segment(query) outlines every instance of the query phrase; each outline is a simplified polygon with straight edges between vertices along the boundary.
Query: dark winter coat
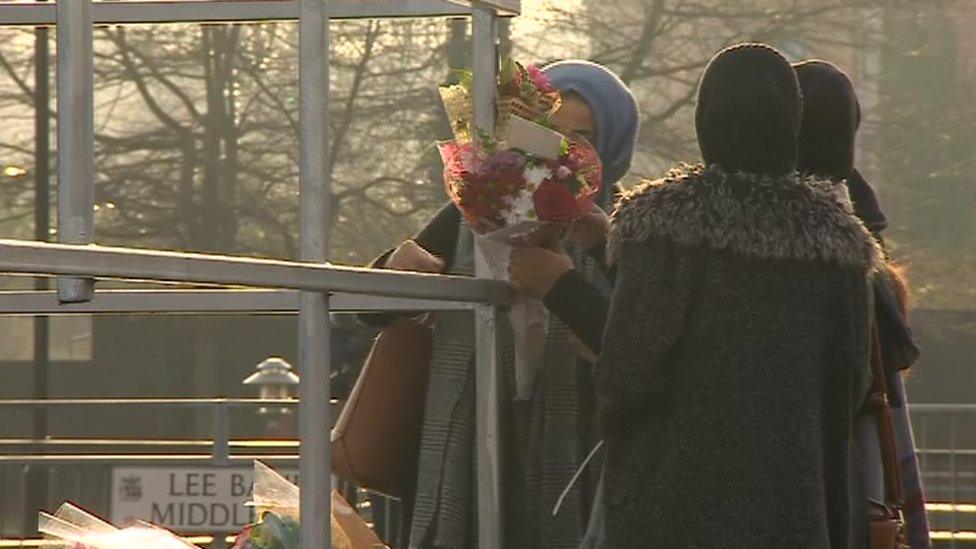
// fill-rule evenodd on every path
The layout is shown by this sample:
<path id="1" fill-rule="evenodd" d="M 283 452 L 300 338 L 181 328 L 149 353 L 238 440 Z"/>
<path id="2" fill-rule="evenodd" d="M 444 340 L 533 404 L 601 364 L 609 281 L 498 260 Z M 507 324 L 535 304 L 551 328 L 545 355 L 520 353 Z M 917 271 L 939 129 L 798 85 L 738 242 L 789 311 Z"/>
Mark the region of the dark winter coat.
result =
<path id="1" fill-rule="evenodd" d="M 847 184 L 855 213 L 883 245 L 881 233 L 887 226 L 887 219 L 871 186 L 854 167 L 856 134 L 861 120 L 860 106 L 852 81 L 844 71 L 826 60 L 808 60 L 793 65 L 804 96 L 804 111 L 799 138 L 798 170 Z M 893 417 L 904 498 L 903 513 L 906 520 L 907 541 L 912 549 L 923 549 L 931 546 L 920 470 L 907 408 L 901 371 L 911 366 L 919 356 L 919 350 L 914 341 L 890 272 L 874 280 L 875 317 L 880 337 L 890 401 L 894 409 Z M 856 474 L 860 479 L 861 499 L 853 501 L 853 547 L 867 547 L 869 521 L 867 499 L 883 500 L 883 472 L 876 424 L 870 407 L 863 407 L 855 422 Z"/>
<path id="2" fill-rule="evenodd" d="M 801 179 L 796 176 L 728 175 L 718 167 L 706 168 L 680 168 L 662 180 L 642 184 L 623 198 L 613 218 L 609 252 L 617 267 L 616 288 L 596 372 L 598 392 L 605 404 L 607 547 L 713 548 L 847 547 L 848 543 L 851 420 L 868 387 L 869 274 L 879 263 L 877 244 L 830 183 Z"/>

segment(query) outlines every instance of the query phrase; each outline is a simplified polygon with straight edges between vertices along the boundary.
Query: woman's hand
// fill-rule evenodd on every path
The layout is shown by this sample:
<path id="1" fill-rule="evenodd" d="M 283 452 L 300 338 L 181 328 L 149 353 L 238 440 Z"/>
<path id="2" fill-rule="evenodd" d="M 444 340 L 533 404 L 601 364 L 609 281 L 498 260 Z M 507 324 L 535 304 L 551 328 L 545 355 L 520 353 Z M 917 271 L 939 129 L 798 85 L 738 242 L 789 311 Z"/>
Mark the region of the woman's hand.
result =
<path id="1" fill-rule="evenodd" d="M 593 205 L 590 211 L 575 221 L 570 228 L 570 240 L 577 245 L 586 250 L 605 245 L 610 226 L 610 218 L 599 206 Z"/>
<path id="2" fill-rule="evenodd" d="M 510 284 L 519 292 L 541 300 L 547 296 L 558 279 L 566 273 L 574 268 L 572 260 L 562 248 L 553 251 L 528 243 L 515 246 L 511 254 L 508 271 Z"/>
<path id="3" fill-rule="evenodd" d="M 444 266 L 444 261 L 429 252 L 412 240 L 405 240 L 391 255 L 383 266 L 388 269 L 421 272 L 438 273 L 443 272 Z"/>
<path id="4" fill-rule="evenodd" d="M 527 234 L 517 237 L 513 244 L 518 245 L 528 244 L 545 248 L 550 247 L 559 242 L 563 236 L 567 228 L 567 224 L 547 222 L 536 228 Z"/>

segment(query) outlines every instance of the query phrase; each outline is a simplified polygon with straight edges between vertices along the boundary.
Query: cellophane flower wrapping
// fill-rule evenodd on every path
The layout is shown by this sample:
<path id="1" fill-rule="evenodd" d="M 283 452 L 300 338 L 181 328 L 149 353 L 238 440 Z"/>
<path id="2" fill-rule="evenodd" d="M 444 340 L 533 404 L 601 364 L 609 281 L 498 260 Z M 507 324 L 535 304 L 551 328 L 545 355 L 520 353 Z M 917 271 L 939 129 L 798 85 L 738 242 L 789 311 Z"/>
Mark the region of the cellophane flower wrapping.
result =
<path id="1" fill-rule="evenodd" d="M 260 461 L 255 461 L 253 479 L 252 499 L 249 505 L 254 507 L 258 518 L 256 522 L 248 526 L 237 536 L 233 549 L 298 549 L 300 545 L 299 529 L 300 521 L 300 488 Z M 336 549 L 374 549 L 386 547 L 338 492 L 332 491 L 331 546 Z"/>
<path id="2" fill-rule="evenodd" d="M 169 531 L 146 523 L 139 523 L 130 527 L 118 528 L 69 503 L 64 503 L 54 515 L 41 512 L 39 516 L 39 530 L 45 537 L 44 546 L 62 549 L 192 549 L 197 547 Z"/>
<path id="3" fill-rule="evenodd" d="M 484 135 L 474 129 L 471 107 L 471 84 L 463 78 L 460 84 L 440 89 L 455 140 L 439 144 L 446 191 L 474 233 L 478 252 L 494 279 L 506 281 L 510 255 L 515 242 L 543 234 L 557 234 L 590 210 L 601 185 L 602 165 L 593 146 L 578 136 L 560 134 L 552 129 L 550 118 L 561 103 L 561 98 L 541 70 L 504 60 L 497 85 L 499 111 L 494 135 Z M 513 305 L 508 314 L 514 331 L 516 359 L 516 399 L 529 399 L 532 394 L 548 329 L 549 312 L 539 300 L 525 298 Z"/>

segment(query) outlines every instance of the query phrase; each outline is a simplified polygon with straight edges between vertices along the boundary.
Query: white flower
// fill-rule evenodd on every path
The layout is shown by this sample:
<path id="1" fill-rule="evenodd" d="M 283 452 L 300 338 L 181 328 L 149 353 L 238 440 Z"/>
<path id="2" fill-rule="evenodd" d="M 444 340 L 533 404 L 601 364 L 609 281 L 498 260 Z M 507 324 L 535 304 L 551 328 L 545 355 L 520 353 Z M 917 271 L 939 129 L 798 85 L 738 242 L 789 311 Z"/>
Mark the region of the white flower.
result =
<path id="1" fill-rule="evenodd" d="M 537 187 L 544 181 L 552 176 L 551 170 L 546 165 L 534 165 L 526 169 L 524 174 L 527 182 L 533 188 Z"/>
<path id="2" fill-rule="evenodd" d="M 509 207 L 504 216 L 506 225 L 511 226 L 524 221 L 529 221 L 537 219 L 534 209 L 533 192 L 527 189 L 523 189 L 516 196 L 509 199 Z"/>

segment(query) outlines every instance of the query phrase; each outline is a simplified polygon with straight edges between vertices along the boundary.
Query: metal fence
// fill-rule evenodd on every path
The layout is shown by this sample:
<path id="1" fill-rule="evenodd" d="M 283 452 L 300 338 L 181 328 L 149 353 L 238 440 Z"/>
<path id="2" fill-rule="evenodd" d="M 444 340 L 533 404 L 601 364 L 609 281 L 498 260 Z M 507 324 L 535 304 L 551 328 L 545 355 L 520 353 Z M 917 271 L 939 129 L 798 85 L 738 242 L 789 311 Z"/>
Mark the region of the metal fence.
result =
<path id="1" fill-rule="evenodd" d="M 271 461 L 298 461 L 302 485 L 302 547 L 318 549 L 329 544 L 329 484 L 329 311 L 468 308 L 476 315 L 479 545 L 484 548 L 500 547 L 502 530 L 501 469 L 497 418 L 498 374 L 496 307 L 510 297 L 504 285 L 486 280 L 344 268 L 328 265 L 329 245 L 327 140 L 329 20 L 346 18 L 472 16 L 476 123 L 490 131 L 494 109 L 493 81 L 497 68 L 497 19 L 520 11 L 519 0 L 250 0 L 118 1 L 64 0 L 56 1 L 0 3 L 0 25 L 56 25 L 58 40 L 58 233 L 61 244 L 0 240 L 0 272 L 61 276 L 57 292 L 0 293 L 0 314 L 136 313 L 141 312 L 299 312 L 301 395 L 299 406 L 299 445 L 254 451 L 260 446 L 232 440 L 227 422 L 232 410 L 268 401 L 18 401 L 3 403 L 3 409 L 150 406 L 202 408 L 213 413 L 214 437 L 211 441 L 160 441 L 35 440 L 4 441 L 0 464 L 0 494 L 7 494 L 25 466 L 40 466 L 77 497 L 86 480 L 99 480 L 96 470 L 130 462 L 153 464 L 202 463 L 228 465 L 262 457 Z M 301 263 L 93 246 L 93 232 L 93 24 L 258 21 L 262 20 L 298 20 L 299 31 Z M 976 407 L 951 405 L 926 405 L 913 408 L 924 478 L 928 488 L 935 539 L 952 544 L 976 540 L 976 430 L 972 425 Z M 93 278 L 123 279 L 230 286 L 235 289 L 198 291 L 96 291 Z M 478 277 L 487 278 L 485 264 L 478 262 Z M 180 453 L 162 452 L 166 444 Z"/>
<path id="2" fill-rule="evenodd" d="M 161 439 L 148 432 L 143 438 L 86 438 L 84 433 L 75 433 L 71 438 L 27 439 L 0 439 L 0 547 L 30 545 L 38 541 L 29 537 L 36 523 L 37 510 L 30 505 L 31 499 L 24 497 L 24 492 L 32 488 L 28 475 L 37 471 L 45 477 L 46 492 L 40 500 L 44 508 L 51 509 L 63 501 L 71 501 L 103 517 L 111 517 L 112 468 L 122 466 L 159 467 L 220 467 L 249 466 L 257 459 L 285 469 L 294 468 L 298 461 L 299 441 L 294 439 L 264 439 L 235 433 L 232 427 L 232 414 L 260 410 L 272 410 L 278 413 L 290 413 L 298 403 L 298 399 L 73 399 L 69 400 L 0 400 L 0 420 L 6 420 L 13 414 L 36 410 L 57 414 L 105 412 L 121 416 L 136 409 L 151 409 L 170 416 L 183 412 L 208 415 L 213 422 L 210 439 Z M 392 545 L 398 541 L 399 503 L 383 494 L 369 492 L 334 478 L 336 487 L 374 527 L 381 539 Z M 225 534 L 198 529 L 188 533 L 199 542 L 214 547 L 225 547 Z M 330 405 L 336 412 L 342 404 L 334 399 Z"/>
<path id="3" fill-rule="evenodd" d="M 31 544 L 30 534 L 35 528 L 37 510 L 32 505 L 38 501 L 44 509 L 52 509 L 63 501 L 72 501 L 103 517 L 112 516 L 112 468 L 123 466 L 155 467 L 171 469 L 175 467 L 249 467 L 257 459 L 285 469 L 293 469 L 298 463 L 299 441 L 294 439 L 266 439 L 253 437 L 254 429 L 243 435 L 235 432 L 232 426 L 234 414 L 270 410 L 277 414 L 290 414 L 299 402 L 295 399 L 74 399 L 70 400 L 0 400 L 0 420 L 7 420 L 12 415 L 39 409 L 51 414 L 104 413 L 121 417 L 132 411 L 150 409 L 174 418 L 177 413 L 205 414 L 211 418 L 212 430 L 210 439 L 163 439 L 148 432 L 141 438 L 86 438 L 86 433 L 74 433 L 71 438 L 25 439 L 0 439 L 0 544 Z M 395 543 L 397 534 L 394 522 L 398 517 L 398 502 L 379 494 L 369 493 L 334 478 L 336 487 L 370 521 L 378 520 L 374 526 L 384 542 Z M 200 528 L 188 533 L 214 547 L 224 547 L 224 533 L 210 532 Z M 39 498 L 26 498 L 25 492 L 34 488 L 29 477 L 33 472 L 43 475 L 46 492 Z M 336 412 L 341 403 L 334 400 L 331 406 Z"/>
<path id="4" fill-rule="evenodd" d="M 911 407 L 912 421 L 916 437 L 916 444 L 925 490 L 933 539 L 940 543 L 954 547 L 961 543 L 976 544 L 976 405 L 956 404 L 918 404 Z"/>
<path id="5" fill-rule="evenodd" d="M 319 549 L 328 545 L 329 527 L 329 330 L 330 294 L 337 292 L 393 298 L 414 298 L 471 304 L 475 314 L 477 406 L 479 546 L 489 548 L 499 547 L 502 533 L 500 487 L 501 470 L 497 416 L 498 398 L 497 305 L 506 301 L 507 291 L 503 284 L 482 280 L 341 268 L 328 265 L 330 220 L 327 116 L 329 99 L 329 20 L 336 18 L 471 15 L 473 22 L 473 65 L 475 76 L 475 123 L 489 133 L 494 119 L 494 79 L 497 69 L 497 17 L 519 13 L 519 0 L 246 0 L 127 1 L 60 0 L 52 2 L 0 3 L 0 25 L 56 25 L 57 38 L 58 239 L 62 244 L 0 240 L 0 272 L 59 276 L 56 307 L 51 294 L 12 295 L 9 302 L 0 302 L 0 312 L 51 313 L 82 307 L 91 312 L 147 312 L 159 307 L 172 312 L 196 312 L 198 307 L 182 294 L 117 292 L 105 297 L 95 290 L 94 278 L 127 279 L 297 291 L 300 342 L 299 467 L 301 479 L 302 547 Z M 300 239 L 301 263 L 93 246 L 94 175 L 93 28 L 95 24 L 238 21 L 297 19 L 299 30 L 299 133 Z M 236 304 L 241 291 L 211 294 L 210 305 L 251 312 Z M 366 309 L 385 309 L 390 301 L 365 300 Z M 46 300 L 46 307 L 23 308 L 24 300 Z M 477 276 L 487 278 L 486 266 L 479 261 Z M 277 306 L 294 299 L 294 294 L 282 294 Z"/>
<path id="6" fill-rule="evenodd" d="M 225 399 L 103 399 L 99 400 L 26 400 L 0 401 L 0 420 L 31 409 L 44 409 L 53 414 L 99 410 L 114 414 L 124 414 L 131 409 L 148 408 L 169 414 L 189 410 L 212 418 L 212 437 L 205 440 L 159 440 L 148 433 L 142 439 L 88 439 L 83 432 L 67 438 L 40 441 L 29 439 L 0 439 L 0 537 L 0 544 L 33 543 L 29 540 L 18 541 L 35 518 L 19 496 L 25 488 L 27 467 L 40 468 L 47 477 L 49 488 L 45 498 L 49 505 L 72 499 L 108 517 L 112 467 L 131 465 L 167 467 L 182 466 L 243 466 L 258 458 L 281 467 L 293 467 L 297 461 L 298 440 L 263 440 L 241 436 L 232 429 L 233 414 L 261 408 L 294 408 L 297 400 Z M 933 540 L 940 546 L 955 547 L 976 545 L 976 405 L 954 404 L 921 404 L 911 406 L 918 453 L 925 485 Z M 398 503 L 378 494 L 367 493 L 350 486 L 339 487 L 368 520 L 375 521 L 376 530 L 387 543 L 396 542 Z M 214 537 L 213 546 L 222 546 L 222 537 L 209 532 L 193 532 L 206 535 L 196 541 L 205 542 Z M 334 401 L 331 406 L 336 409 L 341 403 Z"/>

